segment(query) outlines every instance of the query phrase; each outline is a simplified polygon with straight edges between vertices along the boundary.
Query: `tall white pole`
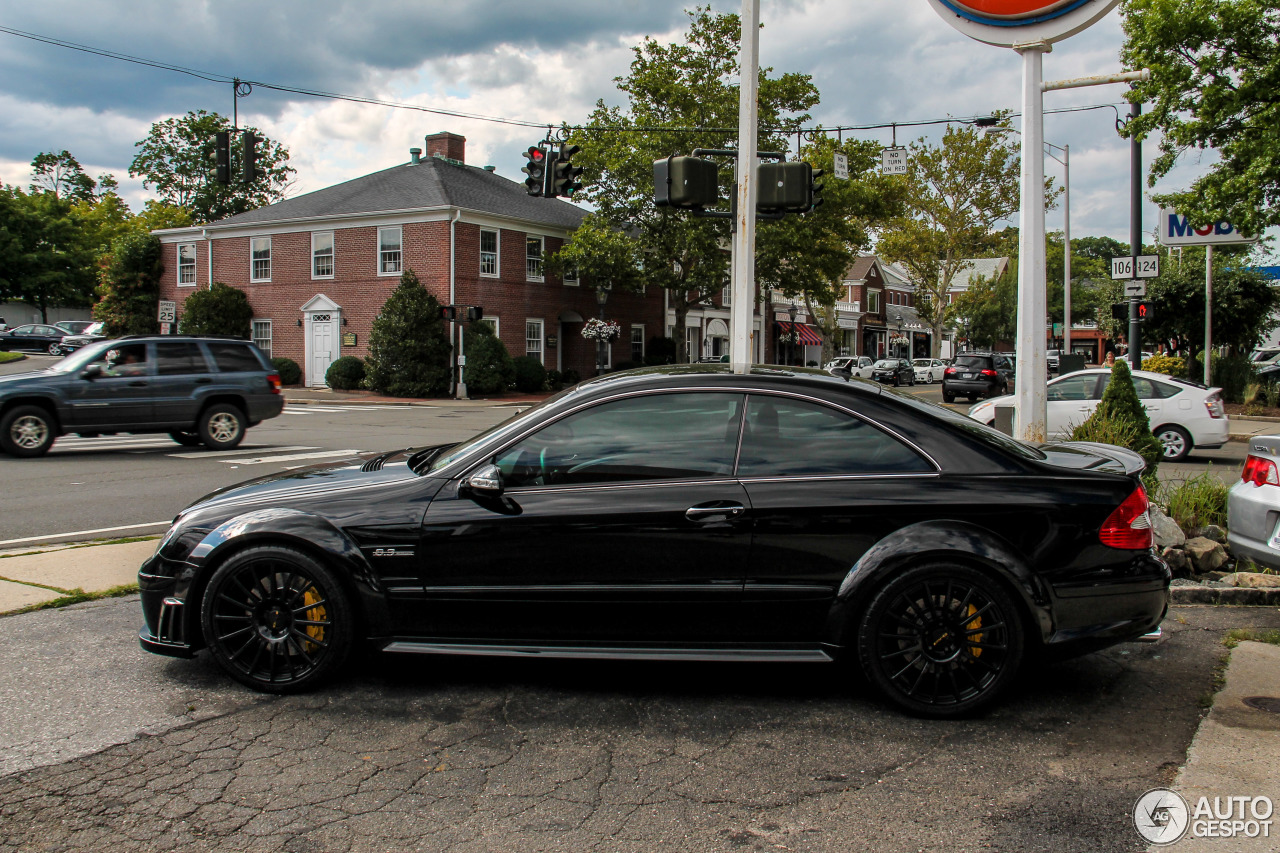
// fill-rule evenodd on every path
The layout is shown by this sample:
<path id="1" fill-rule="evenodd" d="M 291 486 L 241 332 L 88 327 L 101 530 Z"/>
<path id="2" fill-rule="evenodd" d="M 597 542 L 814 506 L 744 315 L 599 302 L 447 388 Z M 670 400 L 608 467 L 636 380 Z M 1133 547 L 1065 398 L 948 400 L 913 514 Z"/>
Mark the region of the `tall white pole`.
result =
<path id="1" fill-rule="evenodd" d="M 734 224 L 731 289 L 732 295 L 730 357 L 733 373 L 748 374 L 752 363 L 753 312 L 755 303 L 755 211 L 758 192 L 756 184 L 758 93 L 759 21 L 759 0 L 743 0 L 741 17 L 740 66 L 740 108 L 736 171 L 736 213 Z"/>
<path id="2" fill-rule="evenodd" d="M 1212 291 L 1213 269 L 1213 245 L 1209 243 L 1206 247 L 1206 286 L 1205 290 L 1206 298 L 1203 384 L 1207 386 L 1212 385 L 1211 375 L 1212 323 Z"/>
<path id="3" fill-rule="evenodd" d="M 1041 88 L 1044 53 L 1052 49 L 1046 42 L 1015 47 L 1023 55 L 1024 69 L 1022 108 L 1023 123 L 1022 142 L 1017 340 L 1015 437 L 1030 442 L 1044 442 L 1046 435 L 1046 388 L 1045 325 L 1047 314 L 1045 251 L 1043 100 Z"/>
<path id="4" fill-rule="evenodd" d="M 1071 292 L 1071 267 L 1070 208 L 1069 145 L 1063 145 L 1064 183 L 1065 188 L 1064 203 L 1064 314 L 1062 354 L 1070 354 L 1071 350 L 1072 309 Z"/>

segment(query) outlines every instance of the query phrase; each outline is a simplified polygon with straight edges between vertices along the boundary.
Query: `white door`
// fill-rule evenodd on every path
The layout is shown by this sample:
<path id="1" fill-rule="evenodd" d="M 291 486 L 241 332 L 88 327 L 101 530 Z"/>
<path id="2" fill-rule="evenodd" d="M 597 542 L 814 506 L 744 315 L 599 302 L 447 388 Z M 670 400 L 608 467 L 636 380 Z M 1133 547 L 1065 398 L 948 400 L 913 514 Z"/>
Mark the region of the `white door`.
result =
<path id="1" fill-rule="evenodd" d="M 312 361 L 309 384 L 313 386 L 322 386 L 326 384 L 325 377 L 330 364 L 335 360 L 336 337 L 335 332 L 335 315 L 331 313 L 315 313 L 311 317 L 312 340 L 311 351 Z"/>

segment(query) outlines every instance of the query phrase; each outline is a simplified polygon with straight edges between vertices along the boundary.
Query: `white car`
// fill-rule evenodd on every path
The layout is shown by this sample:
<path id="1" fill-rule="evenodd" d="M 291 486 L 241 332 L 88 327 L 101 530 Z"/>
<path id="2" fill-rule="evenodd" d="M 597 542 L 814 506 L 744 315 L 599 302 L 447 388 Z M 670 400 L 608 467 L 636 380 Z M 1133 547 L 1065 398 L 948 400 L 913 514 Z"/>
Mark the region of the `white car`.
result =
<path id="1" fill-rule="evenodd" d="M 916 381 L 930 384 L 941 381 L 945 373 L 946 365 L 941 359 L 931 358 L 921 358 L 913 360 L 912 365 L 915 372 Z"/>
<path id="2" fill-rule="evenodd" d="M 1220 388 L 1206 388 L 1193 382 L 1146 371 L 1135 371 L 1132 375 L 1136 393 L 1146 409 L 1155 436 L 1164 444 L 1164 461 L 1177 461 L 1186 457 L 1193 448 L 1217 449 L 1229 439 L 1229 428 Z M 1048 382 L 1046 438 L 1051 441 L 1064 439 L 1095 410 L 1111 377 L 1111 369 L 1096 368 L 1067 374 Z M 994 426 L 996 406 L 1015 406 L 1016 396 L 1010 395 L 982 401 L 969 409 L 969 416 L 983 423 Z"/>
<path id="3" fill-rule="evenodd" d="M 1228 521 L 1228 545 L 1232 554 L 1238 557 L 1246 557 L 1267 568 L 1280 569 L 1280 511 L 1280 469 L 1276 468 L 1280 456 L 1280 435 L 1257 435 L 1250 438 L 1247 456 L 1240 480 L 1229 490 L 1227 503 Z"/>
<path id="4" fill-rule="evenodd" d="M 833 369 L 848 370 L 852 377 L 867 379 L 871 378 L 874 360 L 866 356 L 842 356 L 835 358 L 824 365 L 822 369 L 830 373 Z"/>

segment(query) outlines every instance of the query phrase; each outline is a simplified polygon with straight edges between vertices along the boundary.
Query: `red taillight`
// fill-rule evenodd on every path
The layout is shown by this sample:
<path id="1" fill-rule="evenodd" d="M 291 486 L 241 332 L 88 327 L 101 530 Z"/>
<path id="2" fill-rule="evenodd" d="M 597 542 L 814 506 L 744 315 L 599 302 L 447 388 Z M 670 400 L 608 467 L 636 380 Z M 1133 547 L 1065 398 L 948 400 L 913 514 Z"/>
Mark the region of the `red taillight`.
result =
<path id="1" fill-rule="evenodd" d="M 953 367 L 947 367 L 945 371 L 944 375 L 953 375 L 958 371 Z"/>
<path id="2" fill-rule="evenodd" d="M 1252 483 L 1257 486 L 1266 485 L 1280 485 L 1280 478 L 1275 463 L 1271 460 L 1250 454 L 1246 459 L 1241 478 L 1243 482 Z"/>
<path id="3" fill-rule="evenodd" d="M 980 372 L 981 376 L 993 377 L 998 375 L 996 370 L 991 369 L 985 369 Z"/>
<path id="4" fill-rule="evenodd" d="M 274 373 L 267 376 L 267 380 L 269 387 L 270 393 L 275 394 L 281 394 L 282 385 L 280 377 L 278 374 Z"/>
<path id="5" fill-rule="evenodd" d="M 1119 505 L 1108 517 L 1100 529 L 1099 536 L 1101 543 L 1112 548 L 1133 550 L 1148 549 L 1152 546 L 1153 536 L 1147 497 L 1141 485 Z"/>
<path id="6" fill-rule="evenodd" d="M 1210 417 L 1216 419 L 1222 418 L 1225 414 L 1223 402 L 1220 393 L 1213 393 L 1205 399 L 1205 405 Z"/>

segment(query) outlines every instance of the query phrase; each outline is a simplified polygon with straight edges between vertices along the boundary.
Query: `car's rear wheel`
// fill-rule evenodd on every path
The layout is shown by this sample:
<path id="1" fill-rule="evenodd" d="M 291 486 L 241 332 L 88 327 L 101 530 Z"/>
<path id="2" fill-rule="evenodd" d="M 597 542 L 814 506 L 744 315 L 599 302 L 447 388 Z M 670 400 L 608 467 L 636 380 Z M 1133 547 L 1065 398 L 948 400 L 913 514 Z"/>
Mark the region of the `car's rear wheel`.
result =
<path id="1" fill-rule="evenodd" d="M 964 566 L 935 563 L 913 567 L 893 577 L 873 595 L 858 631 L 858 652 L 864 673 L 892 702 L 911 713 L 933 717 L 954 717 L 975 712 L 993 702 L 1014 677 L 1022 659 L 1025 641 L 1020 613 L 1013 599 L 996 580 L 977 570 Z"/>
<path id="2" fill-rule="evenodd" d="M 354 637 L 354 612 L 337 578 L 326 566 L 305 553 L 283 546 L 258 546 L 235 554 L 217 569 L 205 590 L 200 607 L 204 639 L 214 659 L 231 677 L 257 690 L 274 693 L 297 692 L 313 688 L 336 673 L 349 657 Z"/>
<path id="3" fill-rule="evenodd" d="M 1189 434 L 1183 428 L 1173 425 L 1166 425 L 1157 429 L 1155 433 L 1157 439 L 1161 442 L 1163 450 L 1163 461 L 1174 462 L 1184 459 L 1191 451 L 1193 447 L 1193 442 Z"/>
<path id="4" fill-rule="evenodd" d="M 22 405 L 11 409 L 0 421 L 0 448 L 11 455 L 19 457 L 34 457 L 42 455 L 48 451 L 56 436 L 53 418 L 45 408 L 33 405 Z"/>
<path id="5" fill-rule="evenodd" d="M 944 391 L 943 396 L 944 402 L 948 404 L 953 404 L 956 398 L 954 394 L 949 394 Z"/>
<path id="6" fill-rule="evenodd" d="M 179 431 L 171 431 L 169 434 L 170 438 L 177 443 L 184 446 L 196 446 L 200 444 L 202 440 L 198 433 Z"/>
<path id="7" fill-rule="evenodd" d="M 48 354 L 55 356 L 61 355 L 62 353 L 60 345 L 57 343 L 50 343 L 47 348 Z"/>
<path id="8" fill-rule="evenodd" d="M 245 431 L 245 419 L 243 413 L 235 406 L 228 404 L 214 404 L 206 409 L 201 415 L 198 425 L 199 438 L 210 450 L 221 450 L 234 448 L 242 441 Z"/>

